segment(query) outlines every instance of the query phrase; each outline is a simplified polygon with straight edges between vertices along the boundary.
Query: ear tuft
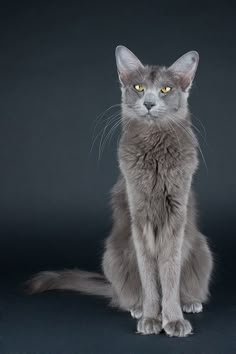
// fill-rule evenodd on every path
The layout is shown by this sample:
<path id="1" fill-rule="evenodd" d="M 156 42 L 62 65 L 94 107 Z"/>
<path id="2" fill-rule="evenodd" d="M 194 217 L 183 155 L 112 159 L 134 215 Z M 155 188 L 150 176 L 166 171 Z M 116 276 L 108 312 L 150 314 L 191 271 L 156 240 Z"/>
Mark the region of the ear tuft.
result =
<path id="1" fill-rule="evenodd" d="M 120 45 L 116 47 L 116 49 L 115 54 L 118 73 L 121 81 L 124 81 L 130 73 L 140 69 L 141 68 L 143 68 L 143 65 L 137 57 L 127 48 L 121 45 Z"/>

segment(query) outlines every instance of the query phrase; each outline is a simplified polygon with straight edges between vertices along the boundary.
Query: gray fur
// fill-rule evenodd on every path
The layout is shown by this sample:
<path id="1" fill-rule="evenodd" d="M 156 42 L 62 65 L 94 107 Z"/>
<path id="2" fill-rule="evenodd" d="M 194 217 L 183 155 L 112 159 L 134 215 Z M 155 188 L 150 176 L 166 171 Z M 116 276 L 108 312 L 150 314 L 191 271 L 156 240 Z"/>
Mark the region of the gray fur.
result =
<path id="1" fill-rule="evenodd" d="M 198 64 L 198 53 L 193 51 L 186 54 L 168 68 L 156 66 L 143 66 L 136 56 L 125 47 L 119 46 L 116 50 L 116 59 L 122 94 L 122 135 L 119 146 L 118 153 L 120 176 L 112 191 L 113 228 L 106 242 L 102 265 L 105 277 L 77 270 L 60 272 L 43 272 L 33 278 L 29 285 L 31 292 L 37 292 L 54 289 L 68 289 L 110 297 L 112 305 L 131 312 L 133 317 L 138 318 L 137 331 L 143 334 L 159 333 L 162 329 L 170 336 L 186 336 L 192 332 L 191 324 L 183 318 L 182 308 L 185 312 L 202 312 L 202 304 L 208 300 L 208 288 L 213 265 L 212 256 L 205 237 L 197 228 L 195 198 L 192 189 L 192 178 L 198 166 L 197 150 L 198 144 L 191 127 L 191 120 L 187 101 L 189 92 Z M 137 92 L 133 86 L 140 83 L 145 87 L 144 92 Z M 173 88 L 165 95 L 159 91 L 164 85 Z M 145 105 L 147 101 L 152 103 L 149 111 Z"/>

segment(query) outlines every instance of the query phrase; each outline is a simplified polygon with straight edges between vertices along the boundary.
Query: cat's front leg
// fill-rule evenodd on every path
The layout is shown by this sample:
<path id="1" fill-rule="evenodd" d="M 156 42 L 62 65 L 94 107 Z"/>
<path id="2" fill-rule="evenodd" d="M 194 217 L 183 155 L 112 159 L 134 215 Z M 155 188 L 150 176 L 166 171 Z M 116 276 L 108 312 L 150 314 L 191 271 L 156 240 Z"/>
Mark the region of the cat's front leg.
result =
<path id="1" fill-rule="evenodd" d="M 142 287 L 143 301 L 143 310 L 142 317 L 138 320 L 137 327 L 137 332 L 143 334 L 158 334 L 162 329 L 162 324 L 160 318 L 160 296 L 158 292 L 157 281 L 157 264 L 155 255 L 151 253 L 150 248 L 150 243 L 154 242 L 154 235 L 152 231 L 151 225 L 147 223 L 141 224 L 134 221 L 132 225 L 132 235 L 134 242 L 136 252 L 137 260 Z"/>
<path id="2" fill-rule="evenodd" d="M 183 337 L 191 334 L 192 330 L 190 322 L 184 319 L 180 302 L 180 283 L 181 261 L 181 250 L 184 236 L 184 232 L 186 213 L 185 208 L 181 206 L 181 209 L 175 211 L 175 215 L 171 216 L 165 230 L 163 230 L 163 243 L 159 250 L 158 261 L 159 272 L 162 291 L 162 315 L 163 327 L 167 335 Z"/>

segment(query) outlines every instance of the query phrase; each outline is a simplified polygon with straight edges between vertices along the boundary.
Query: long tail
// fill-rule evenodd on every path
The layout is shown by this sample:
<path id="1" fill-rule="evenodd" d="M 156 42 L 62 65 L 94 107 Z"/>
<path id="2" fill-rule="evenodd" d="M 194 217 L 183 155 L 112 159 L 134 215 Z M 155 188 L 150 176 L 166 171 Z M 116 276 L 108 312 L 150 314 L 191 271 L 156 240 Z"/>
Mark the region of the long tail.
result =
<path id="1" fill-rule="evenodd" d="M 112 289 L 111 285 L 104 276 L 98 273 L 94 273 L 75 269 L 74 270 L 56 271 L 44 271 L 37 274 L 26 283 L 26 292 L 30 294 L 38 293 L 46 291 L 55 289 L 60 290 L 69 290 L 76 291 L 87 294 L 92 295 L 96 295 L 111 298 L 112 296 Z"/>

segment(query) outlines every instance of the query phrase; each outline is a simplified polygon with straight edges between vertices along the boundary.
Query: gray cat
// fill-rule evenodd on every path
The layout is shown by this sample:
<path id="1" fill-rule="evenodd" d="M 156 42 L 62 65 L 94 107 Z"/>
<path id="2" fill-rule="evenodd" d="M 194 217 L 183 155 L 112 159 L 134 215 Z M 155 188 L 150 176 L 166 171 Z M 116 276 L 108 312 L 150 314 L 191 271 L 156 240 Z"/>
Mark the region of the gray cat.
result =
<path id="1" fill-rule="evenodd" d="M 120 170 L 120 176 L 112 191 L 113 227 L 110 235 L 107 240 L 102 264 L 104 275 L 77 270 L 53 272 L 42 272 L 34 276 L 29 282 L 29 292 L 34 293 L 55 289 L 66 289 L 109 297 L 112 305 L 131 312 L 132 316 L 138 319 L 137 332 L 144 334 L 157 334 L 163 329 L 170 336 L 187 336 L 193 331 L 190 322 L 183 317 L 183 311 L 189 313 L 197 313 L 202 311 L 202 303 L 207 302 L 209 282 L 213 266 L 212 256 L 205 237 L 198 229 L 196 219 L 196 209 L 195 200 L 191 185 L 193 176 L 198 166 L 197 150 L 198 144 L 191 127 L 191 119 L 188 107 L 188 95 L 197 67 L 199 59 L 198 53 L 194 51 L 188 52 L 168 68 L 160 66 L 144 66 L 132 52 L 123 46 L 117 46 L 116 51 L 116 59 L 122 94 L 122 136 L 119 144 L 118 155 Z"/>

